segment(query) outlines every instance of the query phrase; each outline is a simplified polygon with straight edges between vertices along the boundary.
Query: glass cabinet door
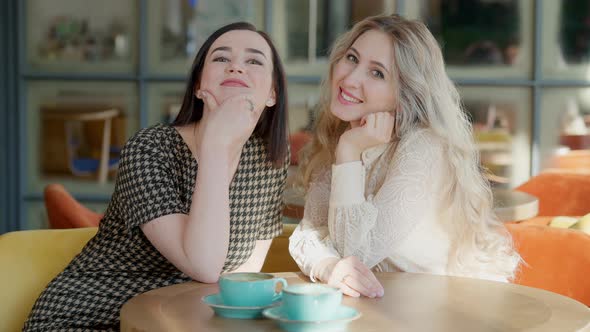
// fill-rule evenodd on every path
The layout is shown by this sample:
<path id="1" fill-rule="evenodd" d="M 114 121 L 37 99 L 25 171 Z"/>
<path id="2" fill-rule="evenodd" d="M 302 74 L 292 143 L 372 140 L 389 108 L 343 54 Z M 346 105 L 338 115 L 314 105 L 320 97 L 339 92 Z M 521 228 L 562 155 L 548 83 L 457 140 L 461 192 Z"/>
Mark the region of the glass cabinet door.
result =
<path id="1" fill-rule="evenodd" d="M 546 168 L 556 167 L 560 156 L 576 150 L 590 150 L 590 88 L 545 88 L 542 93 L 539 146 L 541 169 Z"/>
<path id="2" fill-rule="evenodd" d="M 222 26 L 232 22 L 245 21 L 252 23 L 260 30 L 264 30 L 264 0 L 152 0 L 148 0 L 148 49 L 148 56 L 149 72 L 157 74 L 169 74 L 186 75 L 198 50 L 209 35 Z"/>
<path id="3" fill-rule="evenodd" d="M 24 144 L 26 153 L 25 158 L 25 184 L 27 193 L 41 193 L 47 184 L 57 182 L 63 184 L 70 192 L 79 194 L 108 195 L 112 193 L 121 150 L 128 138 L 139 129 L 137 90 L 134 83 L 98 82 L 31 81 L 28 86 L 27 91 L 26 131 Z"/>
<path id="4" fill-rule="evenodd" d="M 383 13 L 393 13 L 395 8 L 395 1 L 389 0 L 344 0 L 340 1 L 318 0 L 274 0 L 272 4 L 272 35 L 289 75 L 312 76 L 323 75 L 327 68 L 326 63 L 329 50 L 336 38 L 349 29 L 355 23 L 366 17 Z"/>
<path id="5" fill-rule="evenodd" d="M 151 83 L 148 87 L 148 124 L 149 126 L 161 123 L 162 124 L 168 124 L 173 122 L 177 115 L 182 104 L 183 96 L 185 87 L 185 83 Z"/>
<path id="6" fill-rule="evenodd" d="M 305 84 L 291 83 L 288 85 L 289 119 L 289 129 L 291 134 L 301 131 L 311 131 L 315 120 L 318 115 L 316 106 L 319 101 L 320 90 L 319 89 L 319 84 Z"/>
<path id="7" fill-rule="evenodd" d="M 494 176 L 495 181 L 507 187 L 514 187 L 529 179 L 531 156 L 531 103 L 531 92 L 529 88 L 511 87 L 501 87 L 461 86 L 459 90 L 461 94 L 464 106 L 472 121 L 475 140 L 479 150 L 482 166 L 489 170 Z"/>
<path id="8" fill-rule="evenodd" d="M 542 36 L 542 63 L 543 75 L 548 78 L 590 80 L 590 3 L 586 0 L 554 0 L 541 2 L 543 15 Z"/>
<path id="9" fill-rule="evenodd" d="M 530 78 L 532 73 L 533 21 L 533 0 L 480 0 L 466 1 L 444 0 L 417 0 L 406 2 L 406 16 L 410 18 L 419 19 L 427 25 L 441 46 L 449 74 L 454 78 Z"/>
<path id="10" fill-rule="evenodd" d="M 26 4 L 26 48 L 28 70 L 33 71 L 56 72 L 66 72 L 131 73 L 136 70 L 138 43 L 138 2 L 131 0 L 124 1 L 114 0 L 103 0 L 99 1 L 85 0 L 28 0 Z"/>

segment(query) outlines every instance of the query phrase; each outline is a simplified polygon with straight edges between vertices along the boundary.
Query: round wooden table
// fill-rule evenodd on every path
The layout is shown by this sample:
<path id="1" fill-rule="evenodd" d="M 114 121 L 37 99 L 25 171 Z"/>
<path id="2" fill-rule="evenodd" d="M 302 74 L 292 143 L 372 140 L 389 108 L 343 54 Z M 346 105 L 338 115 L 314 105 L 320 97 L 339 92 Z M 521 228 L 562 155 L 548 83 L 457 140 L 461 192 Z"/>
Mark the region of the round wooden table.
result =
<path id="1" fill-rule="evenodd" d="M 344 297 L 343 304 L 354 307 L 361 312 L 362 316 L 348 325 L 347 331 L 453 331 L 537 331 L 583 331 L 590 328 L 590 310 L 582 304 L 572 299 L 543 290 L 516 285 L 475 279 L 408 273 L 375 273 L 385 288 L 385 297 L 376 299 Z M 121 331 L 281 331 L 274 321 L 264 319 L 252 320 L 229 319 L 216 316 L 210 308 L 201 302 L 201 296 L 219 292 L 217 284 L 205 284 L 191 282 L 157 289 L 137 296 L 127 302 L 121 309 Z M 301 273 L 279 273 L 274 275 L 285 277 L 290 284 L 310 282 Z"/>
<path id="2" fill-rule="evenodd" d="M 532 218 L 538 215 L 539 207 L 539 203 L 538 198 L 529 194 L 520 191 L 501 189 L 493 189 L 494 205 L 494 211 L 500 220 L 507 222 L 508 221 L 520 221 Z"/>

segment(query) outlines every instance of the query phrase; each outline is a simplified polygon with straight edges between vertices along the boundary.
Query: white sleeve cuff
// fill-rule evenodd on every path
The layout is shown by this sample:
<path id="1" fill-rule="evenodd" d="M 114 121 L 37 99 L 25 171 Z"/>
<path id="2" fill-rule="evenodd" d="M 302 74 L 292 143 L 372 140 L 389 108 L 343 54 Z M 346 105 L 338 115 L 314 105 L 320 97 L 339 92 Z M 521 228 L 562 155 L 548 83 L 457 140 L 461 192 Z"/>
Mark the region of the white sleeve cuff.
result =
<path id="1" fill-rule="evenodd" d="M 332 166 L 332 174 L 330 200 L 330 206 L 354 205 L 363 203 L 365 199 L 364 195 L 365 191 L 365 170 L 361 161 L 355 161 Z"/>

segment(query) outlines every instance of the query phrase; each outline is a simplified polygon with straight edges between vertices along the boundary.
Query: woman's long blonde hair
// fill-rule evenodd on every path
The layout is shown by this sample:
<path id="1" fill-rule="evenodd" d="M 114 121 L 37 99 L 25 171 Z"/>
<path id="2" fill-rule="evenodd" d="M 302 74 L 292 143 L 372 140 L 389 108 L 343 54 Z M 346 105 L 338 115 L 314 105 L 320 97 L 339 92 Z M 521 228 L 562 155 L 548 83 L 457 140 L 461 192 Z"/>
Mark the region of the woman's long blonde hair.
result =
<path id="1" fill-rule="evenodd" d="M 449 174 L 445 178 L 443 207 L 449 214 L 453 225 L 447 225 L 453 232 L 453 242 L 448 267 L 451 274 L 473 276 L 497 275 L 512 279 L 521 257 L 513 250 L 511 237 L 493 212 L 491 189 L 479 166 L 479 154 L 473 138 L 471 125 L 462 107 L 458 91 L 446 73 L 442 53 L 435 39 L 423 23 L 405 19 L 397 15 L 381 15 L 363 19 L 336 41 L 331 52 L 329 76 L 323 82 L 319 109 L 320 113 L 313 140 L 303 151 L 300 166 L 300 180 L 307 189 L 314 177 L 335 161 L 334 153 L 340 136 L 347 128 L 349 124 L 334 116 L 329 109 L 331 97 L 331 80 L 334 66 L 344 55 L 358 37 L 365 32 L 371 30 L 382 31 L 391 37 L 397 76 L 397 90 L 391 92 L 396 95 L 397 105 L 392 105 L 395 110 L 395 136 L 400 139 L 407 134 L 420 128 L 428 128 L 445 143 L 446 161 Z"/>

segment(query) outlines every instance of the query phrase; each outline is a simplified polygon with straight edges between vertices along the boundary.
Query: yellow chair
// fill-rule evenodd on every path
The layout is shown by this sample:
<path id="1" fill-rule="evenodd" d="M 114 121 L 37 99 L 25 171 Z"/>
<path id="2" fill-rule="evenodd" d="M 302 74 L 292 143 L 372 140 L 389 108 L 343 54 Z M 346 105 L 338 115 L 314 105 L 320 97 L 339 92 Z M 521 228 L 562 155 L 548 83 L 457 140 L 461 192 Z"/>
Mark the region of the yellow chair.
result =
<path id="1" fill-rule="evenodd" d="M 96 233 L 97 227 L 84 228 L 24 231 L 13 232 L 0 235 L 0 265 L 2 269 L 0 276 L 0 292 L 3 300 L 0 306 L 0 321 L 3 327 L 1 331 L 20 331 L 35 301 L 46 286 L 73 258 Z M 283 228 L 283 234 L 273 240 L 262 270 L 266 272 L 288 272 L 299 271 L 298 267 L 291 257 L 288 250 L 288 239 L 297 225 L 285 224 Z"/>
<path id="2" fill-rule="evenodd" d="M 2 327 L 2 331 L 20 331 L 35 301 L 46 286 L 72 259 L 95 234 L 98 228 L 87 228 L 68 229 L 58 230 L 40 230 L 12 232 L 0 235 L 0 265 L 2 269 L 0 276 L 0 294 L 2 294 L 2 304 L 0 304 L 0 320 Z"/>
<path id="3" fill-rule="evenodd" d="M 288 250 L 289 242 L 289 238 L 293 232 L 297 225 L 295 224 L 283 224 L 283 233 L 272 241 L 271 245 L 261 271 L 269 273 L 282 272 L 299 272 L 300 270 L 298 266 L 292 258 Z"/>

